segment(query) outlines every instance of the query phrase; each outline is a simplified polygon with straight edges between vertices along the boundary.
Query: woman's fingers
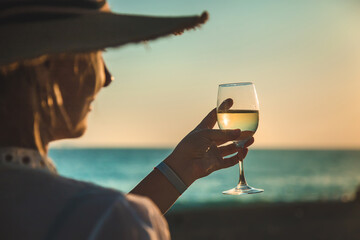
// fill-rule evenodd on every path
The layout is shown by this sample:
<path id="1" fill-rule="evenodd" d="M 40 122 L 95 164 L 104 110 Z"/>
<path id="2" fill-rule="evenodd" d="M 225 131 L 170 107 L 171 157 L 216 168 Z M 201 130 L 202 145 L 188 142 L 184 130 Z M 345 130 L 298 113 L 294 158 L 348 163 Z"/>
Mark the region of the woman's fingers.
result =
<path id="1" fill-rule="evenodd" d="M 216 130 L 210 129 L 206 129 L 208 130 L 202 130 L 200 134 L 205 138 L 212 142 L 214 142 L 218 145 L 224 144 L 225 143 L 236 139 L 240 136 L 241 132 L 239 129 L 231 130 L 222 130 L 214 129 Z"/>
<path id="2" fill-rule="evenodd" d="M 254 143 L 254 139 L 252 136 L 244 145 L 245 149 L 246 148 L 253 144 Z"/>
<path id="3" fill-rule="evenodd" d="M 239 163 L 240 159 L 241 161 L 241 156 L 238 155 L 240 154 L 237 154 L 233 156 L 228 158 L 224 158 L 220 165 L 219 169 L 227 168 L 233 166 L 238 163 Z"/>
<path id="4" fill-rule="evenodd" d="M 223 157 L 227 156 L 236 152 L 244 151 L 244 149 L 246 149 L 251 145 L 254 143 L 254 138 L 252 137 L 245 143 L 243 147 L 237 147 L 235 143 L 234 143 L 227 145 L 218 147 L 219 149 L 219 151 Z"/>
<path id="5" fill-rule="evenodd" d="M 222 157 L 223 157 L 236 153 L 238 153 L 242 160 L 243 159 L 246 157 L 246 156 L 248 152 L 248 148 L 246 147 L 240 148 L 235 146 L 235 144 L 230 144 L 230 145 L 218 147 L 220 153 Z"/>
<path id="6" fill-rule="evenodd" d="M 241 135 L 236 139 L 234 140 L 237 141 L 246 141 L 251 138 L 254 134 L 256 132 L 245 130 L 241 130 Z"/>
<path id="7" fill-rule="evenodd" d="M 225 146 L 218 147 L 220 153 L 222 157 L 224 157 L 234 153 L 238 152 L 239 148 L 233 143 Z"/>
<path id="8" fill-rule="evenodd" d="M 240 152 L 239 150 L 239 154 L 238 152 L 241 161 L 244 160 L 248 152 L 248 148 L 242 148 Z"/>
<path id="9" fill-rule="evenodd" d="M 219 169 L 227 168 L 233 166 L 243 160 L 246 156 L 248 152 L 248 149 L 246 148 L 242 148 L 237 154 L 231 157 L 225 158 L 221 161 L 220 167 Z"/>
<path id="10" fill-rule="evenodd" d="M 221 153 L 219 148 L 214 144 L 211 146 L 210 147 L 208 151 L 211 155 L 215 157 L 218 161 L 222 160 L 223 157 Z"/>

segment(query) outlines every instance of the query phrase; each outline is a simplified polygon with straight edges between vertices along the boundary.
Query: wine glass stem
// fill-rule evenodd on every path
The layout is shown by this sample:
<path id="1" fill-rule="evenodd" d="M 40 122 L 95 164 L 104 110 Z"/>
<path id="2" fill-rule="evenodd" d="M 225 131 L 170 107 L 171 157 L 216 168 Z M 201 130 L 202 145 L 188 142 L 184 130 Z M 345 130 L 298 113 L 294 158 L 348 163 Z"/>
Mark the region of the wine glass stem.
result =
<path id="1" fill-rule="evenodd" d="M 242 186 L 247 185 L 247 184 L 244 173 L 243 160 L 242 160 L 240 161 L 239 162 L 239 181 L 238 186 Z"/>

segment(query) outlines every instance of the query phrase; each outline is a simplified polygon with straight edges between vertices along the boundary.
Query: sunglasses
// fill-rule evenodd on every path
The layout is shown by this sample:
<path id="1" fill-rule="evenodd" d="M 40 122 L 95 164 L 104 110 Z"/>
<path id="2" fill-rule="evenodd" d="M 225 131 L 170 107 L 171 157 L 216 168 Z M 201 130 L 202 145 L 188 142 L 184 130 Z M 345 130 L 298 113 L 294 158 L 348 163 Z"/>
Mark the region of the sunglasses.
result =
<path id="1" fill-rule="evenodd" d="M 106 87 L 110 85 L 110 84 L 114 79 L 114 78 L 109 71 L 104 62 L 105 79 L 105 82 L 103 87 Z"/>

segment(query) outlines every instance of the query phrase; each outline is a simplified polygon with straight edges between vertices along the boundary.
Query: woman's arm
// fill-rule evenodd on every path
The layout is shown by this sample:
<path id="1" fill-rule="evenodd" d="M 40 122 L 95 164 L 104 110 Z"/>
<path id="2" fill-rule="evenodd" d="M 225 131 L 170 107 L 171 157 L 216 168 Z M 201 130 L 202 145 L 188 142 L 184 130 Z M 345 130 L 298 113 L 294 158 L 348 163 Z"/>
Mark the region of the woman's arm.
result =
<path id="1" fill-rule="evenodd" d="M 254 141 L 253 137 L 249 139 L 242 149 L 232 143 L 227 145 L 221 145 L 230 141 L 241 139 L 241 130 L 216 130 L 212 129 L 216 122 L 216 108 L 207 115 L 201 123 L 180 142 L 172 153 L 164 161 L 180 178 L 188 187 L 196 180 L 205 176 L 217 170 L 235 165 L 245 157 L 249 147 Z M 177 190 L 169 181 L 158 169 L 154 169 L 151 173 L 142 180 L 130 193 L 148 197 L 158 206 L 162 213 L 165 213 L 174 203 L 179 198 L 180 194 Z M 231 157 L 225 158 L 223 157 L 237 153 L 237 154 Z"/>
<path id="2" fill-rule="evenodd" d="M 143 179 L 130 193 L 145 196 L 151 199 L 158 207 L 163 214 L 167 212 L 167 211 L 180 196 L 179 192 L 175 188 L 159 170 L 155 169 Z"/>

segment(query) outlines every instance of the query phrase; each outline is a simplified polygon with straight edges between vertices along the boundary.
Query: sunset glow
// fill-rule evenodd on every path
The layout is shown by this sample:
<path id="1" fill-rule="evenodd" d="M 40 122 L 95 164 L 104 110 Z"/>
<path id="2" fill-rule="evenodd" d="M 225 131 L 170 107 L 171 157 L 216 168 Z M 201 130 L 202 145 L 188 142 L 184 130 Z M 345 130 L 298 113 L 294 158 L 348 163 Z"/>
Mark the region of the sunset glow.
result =
<path id="1" fill-rule="evenodd" d="M 101 146 L 146 147 L 173 147 L 205 117 L 208 112 L 216 106 L 217 91 L 218 85 L 222 83 L 248 81 L 255 83 L 260 104 L 260 124 L 255 136 L 254 148 L 360 148 L 360 1 L 347 0 L 343 1 L 268 1 L 174 1 L 123 1 L 111 0 L 110 5 L 115 12 L 159 15 L 188 15 L 199 14 L 206 9 L 210 15 L 210 21 L 198 30 L 186 32 L 180 36 L 169 37 L 145 44 L 134 44 L 115 49 L 108 49 L 104 56 L 106 62 L 115 79 L 110 87 L 102 90 L 94 104 L 94 109 L 89 119 L 89 130 L 82 139 L 58 142 L 55 146 Z"/>

